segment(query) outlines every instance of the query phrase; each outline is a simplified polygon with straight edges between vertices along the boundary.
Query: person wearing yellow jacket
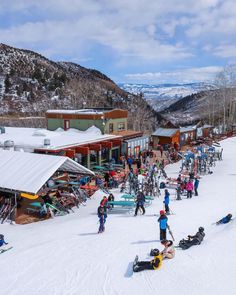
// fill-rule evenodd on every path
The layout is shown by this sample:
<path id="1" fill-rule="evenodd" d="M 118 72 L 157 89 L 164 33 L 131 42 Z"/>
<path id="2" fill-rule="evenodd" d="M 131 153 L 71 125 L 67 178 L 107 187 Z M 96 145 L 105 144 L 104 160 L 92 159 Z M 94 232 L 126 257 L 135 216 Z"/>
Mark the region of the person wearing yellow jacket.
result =
<path id="1" fill-rule="evenodd" d="M 160 268 L 162 264 L 162 254 L 158 251 L 160 250 L 156 250 L 156 252 L 154 257 L 155 258 L 150 261 L 138 261 L 134 264 L 133 269 L 134 272 L 139 272 L 145 270 L 155 270 Z"/>

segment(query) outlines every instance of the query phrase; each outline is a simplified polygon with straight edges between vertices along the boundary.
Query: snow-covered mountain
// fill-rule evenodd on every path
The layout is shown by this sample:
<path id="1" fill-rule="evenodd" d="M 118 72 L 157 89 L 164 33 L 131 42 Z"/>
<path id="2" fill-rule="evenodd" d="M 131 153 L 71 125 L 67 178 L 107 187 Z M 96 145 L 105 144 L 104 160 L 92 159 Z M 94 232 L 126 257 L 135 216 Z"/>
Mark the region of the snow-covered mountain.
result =
<path id="1" fill-rule="evenodd" d="M 140 84 L 120 83 L 119 86 L 128 92 L 136 94 L 143 93 L 144 97 L 148 102 L 155 110 L 160 111 L 168 107 L 175 102 L 184 97 L 193 94 L 206 90 L 213 89 L 214 87 L 212 84 L 201 82 L 197 83 L 175 84 L 158 84 L 154 85 L 144 84 Z"/>

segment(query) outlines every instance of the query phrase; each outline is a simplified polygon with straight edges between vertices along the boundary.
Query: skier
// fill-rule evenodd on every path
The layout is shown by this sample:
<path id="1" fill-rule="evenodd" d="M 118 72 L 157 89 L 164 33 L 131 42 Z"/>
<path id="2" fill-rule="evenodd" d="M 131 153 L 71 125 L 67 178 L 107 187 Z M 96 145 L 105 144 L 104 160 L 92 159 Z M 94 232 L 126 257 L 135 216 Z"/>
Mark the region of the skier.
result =
<path id="1" fill-rule="evenodd" d="M 165 248 L 163 249 L 161 253 L 164 260 L 166 258 L 171 259 L 175 257 L 175 250 L 173 244 L 174 243 L 170 240 L 162 240 L 161 243 Z"/>
<path id="2" fill-rule="evenodd" d="M 195 196 L 198 196 L 198 191 L 199 183 L 199 179 L 197 178 L 195 178 L 194 184 L 194 188 Z"/>
<path id="3" fill-rule="evenodd" d="M 165 212 L 166 211 L 162 210 L 160 212 L 160 217 L 158 219 L 160 230 L 160 240 L 163 241 L 161 240 L 166 240 L 166 230 L 168 226 L 167 222 L 168 220 L 167 215 L 166 217 Z"/>
<path id="4" fill-rule="evenodd" d="M 168 216 L 170 214 L 169 205 L 170 200 L 169 196 L 170 196 L 169 192 L 166 188 L 165 190 L 165 194 L 163 204 L 164 202 L 165 207 L 165 211 Z"/>
<path id="5" fill-rule="evenodd" d="M 186 185 L 187 194 L 187 198 L 192 198 L 193 184 L 190 178 L 188 182 Z"/>
<path id="6" fill-rule="evenodd" d="M 106 220 L 107 216 L 106 212 L 106 208 L 102 205 L 101 204 L 98 208 L 97 213 L 99 220 L 100 225 L 99 228 L 98 233 L 101 233 L 105 231 L 105 225 L 104 227 Z"/>
<path id="7" fill-rule="evenodd" d="M 182 200 L 181 197 L 181 185 L 179 182 L 177 185 L 176 191 L 177 199 L 175 200 Z"/>
<path id="8" fill-rule="evenodd" d="M 217 225 L 221 224 L 225 224 L 232 220 L 232 214 L 228 214 L 228 215 L 224 217 L 220 220 L 216 222 Z"/>
<path id="9" fill-rule="evenodd" d="M 133 270 L 135 272 L 139 272 L 145 270 L 155 270 L 160 268 L 162 264 L 162 254 L 158 251 L 160 250 L 156 249 L 156 252 L 153 260 L 149 261 L 136 261 L 138 262 L 134 263 Z"/>
<path id="10" fill-rule="evenodd" d="M 194 236 L 188 235 L 188 240 L 182 239 L 179 243 L 179 247 L 183 249 L 184 250 L 189 248 L 194 245 L 200 245 L 203 240 L 205 236 L 204 229 L 203 227 L 199 227 L 198 231 Z"/>
<path id="11" fill-rule="evenodd" d="M 134 216 L 137 216 L 138 209 L 140 208 L 142 209 L 142 213 L 144 216 L 145 212 L 144 204 L 145 202 L 145 196 L 142 191 L 139 191 L 137 195 L 136 202 L 136 207 Z"/>
<path id="12" fill-rule="evenodd" d="M 6 245 L 9 243 L 5 242 L 4 237 L 4 235 L 2 234 L 0 234 L 0 247 L 4 245 Z"/>

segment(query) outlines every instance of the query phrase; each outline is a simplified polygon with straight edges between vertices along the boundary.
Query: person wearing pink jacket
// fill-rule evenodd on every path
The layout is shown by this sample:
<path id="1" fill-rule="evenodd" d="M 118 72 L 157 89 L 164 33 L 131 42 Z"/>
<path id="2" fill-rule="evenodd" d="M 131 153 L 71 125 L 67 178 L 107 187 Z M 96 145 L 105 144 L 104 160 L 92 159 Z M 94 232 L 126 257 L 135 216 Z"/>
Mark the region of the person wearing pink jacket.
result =
<path id="1" fill-rule="evenodd" d="M 187 198 L 192 198 L 192 193 L 194 186 L 193 187 L 193 183 L 190 179 L 186 185 L 187 194 Z"/>

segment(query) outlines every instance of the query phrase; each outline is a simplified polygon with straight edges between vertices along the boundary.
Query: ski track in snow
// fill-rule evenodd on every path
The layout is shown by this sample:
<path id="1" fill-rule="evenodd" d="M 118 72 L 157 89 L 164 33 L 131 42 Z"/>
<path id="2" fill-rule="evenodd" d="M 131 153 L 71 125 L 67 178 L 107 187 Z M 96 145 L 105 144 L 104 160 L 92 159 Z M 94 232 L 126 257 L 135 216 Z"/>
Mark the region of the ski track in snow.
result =
<path id="1" fill-rule="evenodd" d="M 131 214 L 122 212 L 109 214 L 106 224 L 106 231 L 102 234 L 97 234 L 98 226 L 96 213 L 97 207 L 104 193 L 99 191 L 87 202 L 87 206 L 82 206 L 69 215 L 45 221 L 27 225 L 13 225 L 5 224 L 1 225 L 1 230 L 12 249 L 0 255 L 1 267 L 3 274 L 0 278 L 1 294 L 6 295 L 128 295 L 149 295 L 165 293 L 179 295 L 220 295 L 224 294 L 235 295 L 236 262 L 234 246 L 236 242 L 236 219 L 228 224 L 217 226 L 211 224 L 228 213 L 236 214 L 235 179 L 236 171 L 236 137 L 221 142 L 224 149 L 224 160 L 217 163 L 213 174 L 204 176 L 200 179 L 199 196 L 179 201 L 171 201 L 170 207 L 175 214 L 169 216 L 169 224 L 176 240 L 175 245 L 181 239 L 196 232 L 199 226 L 204 226 L 206 234 L 204 241 L 200 246 L 195 246 L 185 251 L 176 249 L 176 257 L 172 260 L 164 260 L 160 270 L 132 273 L 132 262 L 137 253 L 140 260 L 148 260 L 152 259 L 149 255 L 151 247 L 162 249 L 159 239 L 159 231 L 157 221 L 159 210 L 163 208 L 163 189 L 161 196 L 153 201 L 152 205 L 146 208 L 146 215 L 135 217 Z M 180 163 L 167 166 L 167 174 L 172 177 L 178 176 Z M 116 200 L 121 195 L 116 191 Z"/>

